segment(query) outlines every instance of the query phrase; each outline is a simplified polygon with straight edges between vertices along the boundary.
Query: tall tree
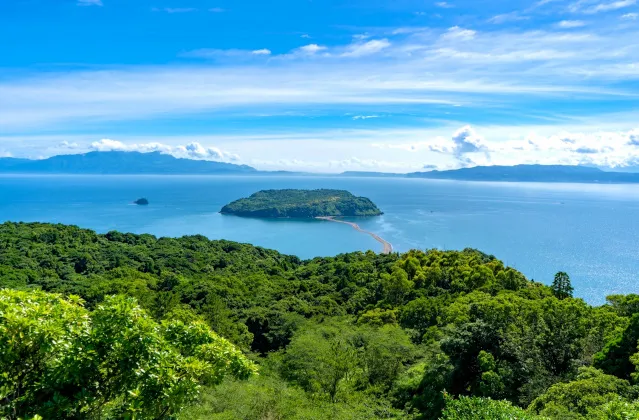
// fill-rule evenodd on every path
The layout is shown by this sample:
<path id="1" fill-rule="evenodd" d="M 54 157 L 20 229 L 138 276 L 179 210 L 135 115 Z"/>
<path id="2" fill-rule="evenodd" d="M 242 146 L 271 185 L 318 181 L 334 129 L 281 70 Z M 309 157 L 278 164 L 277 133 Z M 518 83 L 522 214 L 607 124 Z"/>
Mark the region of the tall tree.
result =
<path id="1" fill-rule="evenodd" d="M 555 296 L 559 299 L 563 299 L 567 298 L 572 297 L 573 293 L 573 288 L 571 284 L 570 278 L 568 274 L 564 272 L 558 272 L 555 276 L 551 287 Z"/>

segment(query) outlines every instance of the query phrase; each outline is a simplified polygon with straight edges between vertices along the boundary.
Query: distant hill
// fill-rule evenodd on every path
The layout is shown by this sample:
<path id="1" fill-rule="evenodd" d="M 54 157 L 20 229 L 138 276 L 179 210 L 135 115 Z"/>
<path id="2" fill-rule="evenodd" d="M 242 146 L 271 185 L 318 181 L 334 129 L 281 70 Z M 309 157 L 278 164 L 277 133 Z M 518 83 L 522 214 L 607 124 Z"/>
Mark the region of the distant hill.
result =
<path id="1" fill-rule="evenodd" d="M 5 158 L 0 158 L 0 173 L 21 173 L 72 174 L 200 174 L 252 173 L 258 172 L 250 166 L 218 162 L 176 158 L 159 152 L 143 153 L 135 152 L 108 151 L 110 152 L 91 152 L 83 154 L 60 155 L 41 160 L 36 160 Z"/>
<path id="2" fill-rule="evenodd" d="M 226 205 L 221 209 L 220 214 L 231 214 L 245 217 L 268 218 L 310 218 L 332 216 L 375 216 L 383 214 L 372 201 L 364 197 L 357 197 L 347 191 L 341 190 L 324 189 L 310 190 L 285 189 L 281 190 L 264 190 L 253 194 L 249 197 L 240 199 Z"/>
<path id="3" fill-rule="evenodd" d="M 482 166 L 442 171 L 416 172 L 405 175 L 409 177 L 435 179 L 442 179 L 476 181 L 532 182 L 555 182 L 578 183 L 639 183 L 639 173 L 606 172 L 596 168 L 580 166 L 556 165 L 516 165 L 514 166 Z"/>

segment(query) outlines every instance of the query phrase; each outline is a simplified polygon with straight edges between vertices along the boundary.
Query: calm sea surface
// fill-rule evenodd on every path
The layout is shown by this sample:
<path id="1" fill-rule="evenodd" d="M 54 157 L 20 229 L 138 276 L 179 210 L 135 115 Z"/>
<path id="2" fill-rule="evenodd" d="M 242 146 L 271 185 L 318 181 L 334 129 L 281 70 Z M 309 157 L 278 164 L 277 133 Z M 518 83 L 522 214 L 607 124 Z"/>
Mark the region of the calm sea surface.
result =
<path id="1" fill-rule="evenodd" d="M 174 237 L 200 233 L 212 239 L 221 238 L 258 245 L 306 258 L 367 249 L 381 250 L 381 245 L 370 237 L 342 224 L 318 221 L 278 220 L 258 220 L 219 215 L 218 211 L 224 204 L 262 189 L 275 188 L 340 188 L 371 198 L 385 213 L 383 217 L 357 220 L 362 228 L 379 234 L 401 252 L 414 248 L 460 249 L 473 247 L 494 255 L 536 280 L 549 283 L 556 271 L 567 271 L 572 278 L 576 294 L 591 303 L 603 303 L 606 295 L 616 293 L 639 293 L 639 185 L 597 185 L 510 183 L 480 183 L 410 179 L 312 177 L 153 176 L 0 176 L 0 221 L 36 221 L 72 224 L 102 232 L 114 230 Z M 131 205 L 132 200 L 147 197 L 151 204 L 147 207 Z"/>

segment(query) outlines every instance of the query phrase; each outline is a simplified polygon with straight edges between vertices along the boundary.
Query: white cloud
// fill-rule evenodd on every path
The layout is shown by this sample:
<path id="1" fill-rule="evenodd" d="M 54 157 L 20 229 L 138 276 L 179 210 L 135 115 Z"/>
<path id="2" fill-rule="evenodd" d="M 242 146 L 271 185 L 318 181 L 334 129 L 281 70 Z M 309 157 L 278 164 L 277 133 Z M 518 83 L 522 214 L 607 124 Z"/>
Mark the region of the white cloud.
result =
<path id="1" fill-rule="evenodd" d="M 132 151 L 144 153 L 154 152 L 158 152 L 180 158 L 185 158 L 203 160 L 234 162 L 239 160 L 239 156 L 235 154 L 224 151 L 216 147 L 210 146 L 204 146 L 197 142 L 192 142 L 185 145 L 180 145 L 174 146 L 155 142 L 135 144 L 128 144 L 117 140 L 107 139 L 102 140 L 91 143 L 89 150 L 102 152 L 109 151 Z"/>
<path id="2" fill-rule="evenodd" d="M 373 148 L 409 152 L 414 156 L 423 156 L 429 166 L 437 166 L 439 169 L 473 165 L 494 165 L 534 164 L 594 165 L 611 168 L 621 168 L 629 166 L 639 166 L 639 129 L 624 131 L 592 131 L 588 132 L 560 131 L 553 134 L 540 135 L 533 132 L 526 135 L 510 133 L 511 139 L 506 140 L 502 139 L 489 141 L 480 136 L 468 125 L 454 132 L 450 140 L 442 137 L 434 137 L 428 140 L 411 143 L 372 143 Z M 428 155 L 429 152 L 434 152 L 442 156 L 447 155 L 453 157 L 453 161 L 434 158 Z"/>
<path id="3" fill-rule="evenodd" d="M 443 39 L 450 39 L 467 40 L 471 40 L 476 37 L 477 32 L 473 30 L 468 29 L 464 29 L 457 26 L 455 26 L 448 29 L 441 37 Z"/>
<path id="4" fill-rule="evenodd" d="M 352 44 L 346 47 L 346 50 L 340 55 L 347 57 L 360 57 L 375 54 L 391 46 L 391 43 L 386 39 L 380 39 L 378 40 L 372 40 L 365 42 Z"/>
<path id="5" fill-rule="evenodd" d="M 181 57 L 211 59 L 246 59 L 257 56 L 268 56 L 272 53 L 270 50 L 265 48 L 253 50 L 229 49 L 204 49 L 188 51 L 181 54 Z"/>
<path id="6" fill-rule="evenodd" d="M 562 20 L 556 25 L 561 28 L 568 29 L 577 28 L 585 26 L 587 24 L 583 21 L 579 20 Z"/>
<path id="7" fill-rule="evenodd" d="M 198 10 L 197 8 L 188 7 L 184 8 L 173 8 L 169 7 L 163 8 L 158 8 L 154 7 L 151 11 L 158 12 L 163 12 L 171 14 L 178 13 L 185 13 L 194 12 Z"/>
<path id="8" fill-rule="evenodd" d="M 318 45 L 316 44 L 308 44 L 298 48 L 297 49 L 293 51 L 296 52 L 308 55 L 312 55 L 325 50 L 327 49 L 327 47 Z"/>
<path id="9" fill-rule="evenodd" d="M 262 49 L 254 50 L 253 49 L 252 54 L 257 55 L 270 55 L 271 53 L 272 52 L 268 49 L 264 48 Z"/>
<path id="10" fill-rule="evenodd" d="M 618 22 L 613 27 L 604 29 L 591 24 L 586 31 L 520 30 L 511 28 L 477 31 L 456 26 L 448 29 L 418 28 L 411 30 L 384 30 L 384 38 L 360 40 L 341 45 L 322 46 L 315 44 L 283 54 L 266 54 L 266 48 L 239 50 L 202 49 L 183 53 L 182 57 L 211 59 L 205 63 L 156 66 L 136 66 L 60 72 L 22 73 L 0 79 L 0 124 L 3 130 L 22 131 L 70 126 L 151 118 L 178 118 L 205 112 L 213 116 L 224 114 L 262 115 L 267 107 L 270 114 L 317 112 L 351 112 L 363 115 L 393 111 L 393 107 L 426 113 L 442 121 L 451 120 L 449 106 L 463 106 L 463 115 L 480 108 L 483 115 L 489 115 L 499 108 L 514 113 L 513 118 L 528 117 L 520 102 L 534 96 L 534 104 L 549 100 L 553 104 L 577 100 L 584 101 L 584 105 L 601 101 L 632 100 L 639 92 L 633 82 L 639 80 L 639 31 L 626 27 L 617 30 Z M 545 118 L 564 118 L 560 109 L 550 107 L 537 111 Z M 435 109 L 427 107 L 434 104 L 443 105 Z"/>
<path id="11" fill-rule="evenodd" d="M 380 117 L 377 115 L 356 115 L 351 118 L 354 120 L 362 120 L 378 118 Z"/>
<path id="12" fill-rule="evenodd" d="M 447 2 L 443 1 L 440 2 L 436 2 L 435 4 L 437 7 L 444 8 L 452 8 L 455 6 Z"/>
<path id="13" fill-rule="evenodd" d="M 452 140 L 455 146 L 453 152 L 458 157 L 468 153 L 472 153 L 482 151 L 486 151 L 487 147 L 484 143 L 484 139 L 477 134 L 471 126 L 464 126 L 455 132 L 452 137 Z"/>
<path id="14" fill-rule="evenodd" d="M 101 0 L 77 0 L 77 5 L 82 6 L 103 6 L 103 4 Z"/>
<path id="15" fill-rule="evenodd" d="M 116 150 L 121 151 L 134 151 L 137 146 L 138 145 L 134 145 L 135 147 L 131 149 L 123 143 L 119 141 L 108 139 L 102 139 L 102 140 L 91 143 L 91 149 L 95 151 L 101 151 L 99 152 L 108 151 L 112 151 Z"/>
<path id="16" fill-rule="evenodd" d="M 560 0 L 539 0 L 534 6 L 535 8 L 543 6 L 547 4 L 554 3 L 552 2 L 562 1 Z"/>
<path id="17" fill-rule="evenodd" d="M 63 149 L 67 149 L 72 150 L 77 149 L 80 147 L 78 143 L 74 142 L 70 142 L 66 140 L 64 140 L 57 145 L 56 148 Z"/>
<path id="18" fill-rule="evenodd" d="M 514 11 L 509 13 L 501 14 L 497 15 L 489 19 L 488 22 L 496 24 L 502 24 L 502 23 L 527 20 L 531 17 L 523 15 L 518 11 Z"/>
<path id="19" fill-rule="evenodd" d="M 635 20 L 639 17 L 639 13 L 628 13 L 621 16 L 621 19 L 628 20 Z"/>
<path id="20" fill-rule="evenodd" d="M 64 148 L 46 148 L 51 144 L 59 144 L 65 141 L 78 144 L 73 153 L 91 150 L 127 150 L 145 152 L 158 151 L 180 157 L 245 163 L 260 169 L 310 170 L 316 172 L 340 172 L 344 170 L 378 170 L 386 172 L 408 172 L 421 170 L 426 165 L 434 165 L 440 169 L 481 164 L 510 165 L 524 163 L 557 164 L 585 164 L 612 167 L 639 166 L 639 130 L 637 112 L 624 115 L 609 115 L 589 125 L 576 120 L 574 125 L 521 125 L 493 126 L 487 125 L 465 126 L 461 124 L 438 127 L 411 128 L 341 129 L 314 131 L 286 131 L 246 135 L 226 134 L 193 136 L 169 135 L 162 137 L 133 137 L 96 141 L 85 135 L 0 136 L 1 148 L 20 157 L 42 157 L 43 153 L 58 154 L 66 152 Z M 624 129 L 618 127 L 638 127 Z"/>
<path id="21" fill-rule="evenodd" d="M 592 0 L 579 0 L 569 5 L 569 11 L 574 12 L 579 12 L 587 14 L 593 14 L 612 11 L 632 6 L 637 3 L 637 0 L 620 0 L 609 2 L 599 2 Z"/>

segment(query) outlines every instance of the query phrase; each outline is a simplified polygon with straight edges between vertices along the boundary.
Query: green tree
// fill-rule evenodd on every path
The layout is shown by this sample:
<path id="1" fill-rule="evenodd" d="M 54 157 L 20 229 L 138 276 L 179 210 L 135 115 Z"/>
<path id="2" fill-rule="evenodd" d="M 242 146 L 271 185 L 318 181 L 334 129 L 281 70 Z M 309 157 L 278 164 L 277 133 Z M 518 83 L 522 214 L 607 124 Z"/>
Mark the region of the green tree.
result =
<path id="1" fill-rule="evenodd" d="M 543 420 L 543 418 L 527 412 L 518 407 L 514 407 L 510 402 L 506 401 L 495 400 L 488 398 L 466 397 L 462 396 L 457 399 L 446 397 L 446 405 L 442 415 L 441 420 L 535 420 Z"/>
<path id="2" fill-rule="evenodd" d="M 573 288 L 571 284 L 570 278 L 568 274 L 564 272 L 558 272 L 555 276 L 551 287 L 554 294 L 558 299 L 564 299 L 572 297 L 573 293 Z"/>
<path id="3" fill-rule="evenodd" d="M 133 298 L 108 297 L 91 312 L 83 308 L 81 299 L 72 296 L 66 299 L 58 295 L 37 291 L 0 290 L 0 415 L 12 418 L 39 415 L 48 418 L 98 418 L 102 416 L 124 418 L 163 418 L 176 413 L 196 398 L 201 385 L 219 383 L 226 374 L 245 379 L 257 368 L 228 342 L 217 335 L 200 321 L 187 326 L 179 321 L 165 322 L 160 326 L 138 306 Z"/>
<path id="4" fill-rule="evenodd" d="M 335 402 L 344 394 L 356 389 L 364 389 L 384 392 L 388 390 L 399 375 L 405 362 L 411 359 L 414 352 L 414 347 L 405 332 L 395 325 L 386 325 L 378 329 L 366 325 L 358 327 L 340 322 L 326 325 L 317 325 L 307 328 L 295 335 L 283 356 L 281 372 L 283 376 L 310 392 L 324 396 L 330 401 Z"/>
<path id="5" fill-rule="evenodd" d="M 283 358 L 282 373 L 285 378 L 299 385 L 307 391 L 325 397 L 332 402 L 338 400 L 338 395 L 343 389 L 354 386 L 354 376 L 358 370 L 356 352 L 349 339 L 341 330 L 332 327 L 307 330 L 295 336 L 288 347 Z"/>
<path id="6" fill-rule="evenodd" d="M 618 400 L 619 398 L 626 399 L 634 396 L 634 391 L 628 382 L 614 376 L 608 375 L 597 369 L 589 367 L 583 367 L 574 381 L 563 383 L 558 383 L 550 387 L 547 391 L 532 402 L 529 408 L 533 412 L 553 418 L 588 419 L 598 418 L 601 414 L 601 410 L 604 405 Z"/>
<path id="7" fill-rule="evenodd" d="M 381 279 L 382 285 L 386 299 L 389 303 L 396 305 L 404 303 L 408 294 L 410 293 L 414 285 L 413 281 L 410 281 L 407 273 L 401 268 L 395 267 L 392 274 L 383 274 Z"/>
<path id="8" fill-rule="evenodd" d="M 625 330 L 617 335 L 606 344 L 603 349 L 594 356 L 594 366 L 609 374 L 625 379 L 630 379 L 635 370 L 635 366 L 630 358 L 637 350 L 637 344 L 639 340 L 639 313 L 636 313 L 631 317 L 630 322 Z"/>

